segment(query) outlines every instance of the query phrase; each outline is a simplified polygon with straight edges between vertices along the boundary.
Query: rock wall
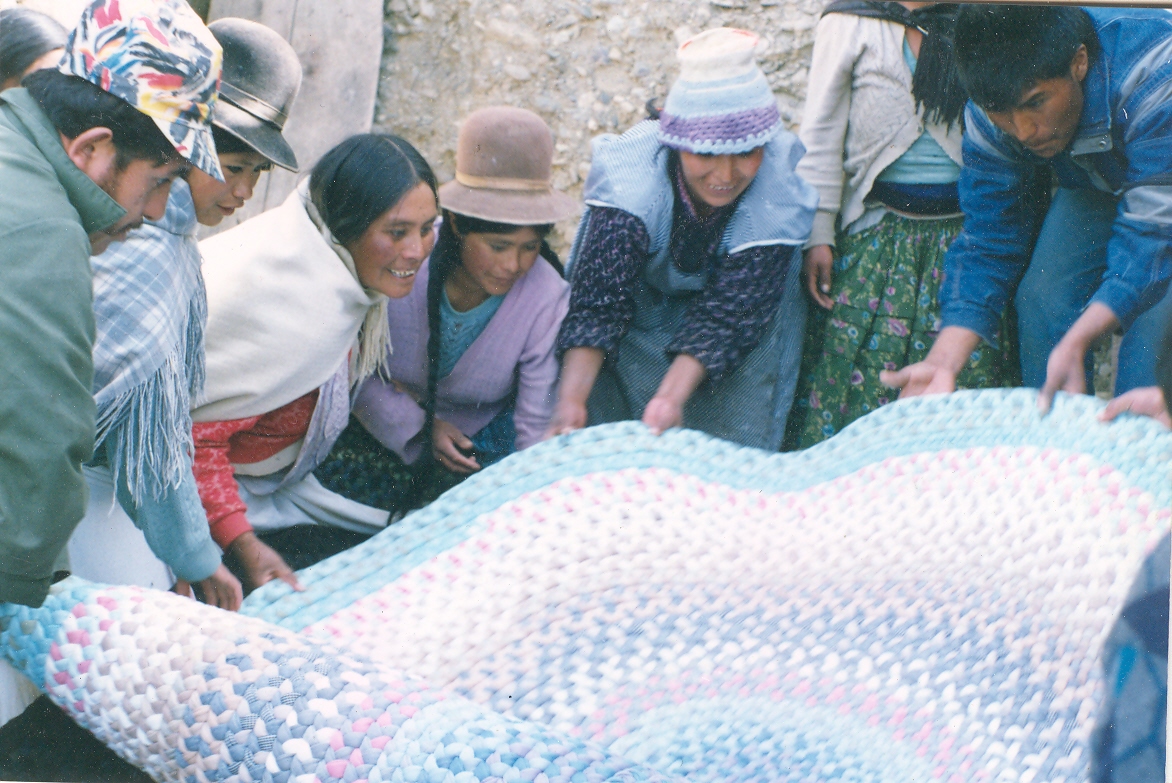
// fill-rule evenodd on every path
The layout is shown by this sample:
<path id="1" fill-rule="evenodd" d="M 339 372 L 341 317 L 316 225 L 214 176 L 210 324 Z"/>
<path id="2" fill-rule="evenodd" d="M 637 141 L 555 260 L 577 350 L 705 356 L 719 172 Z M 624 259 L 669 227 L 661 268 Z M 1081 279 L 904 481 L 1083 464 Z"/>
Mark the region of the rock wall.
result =
<path id="1" fill-rule="evenodd" d="M 760 61 L 779 100 L 784 121 L 793 129 L 800 119 L 814 28 L 824 0 L 572 0 L 516 0 L 502 5 L 492 0 L 387 0 L 385 7 L 384 48 L 374 129 L 396 133 L 416 144 L 444 181 L 454 176 L 454 152 L 459 120 L 474 109 L 495 104 L 515 105 L 537 111 L 555 132 L 555 186 L 577 196 L 589 167 L 591 137 L 604 132 L 621 132 L 645 116 L 644 104 L 651 98 L 663 99 L 676 74 L 675 48 L 694 32 L 722 25 L 746 28 L 761 34 Z M 576 220 L 558 226 L 554 246 L 564 250 L 572 237 Z"/>

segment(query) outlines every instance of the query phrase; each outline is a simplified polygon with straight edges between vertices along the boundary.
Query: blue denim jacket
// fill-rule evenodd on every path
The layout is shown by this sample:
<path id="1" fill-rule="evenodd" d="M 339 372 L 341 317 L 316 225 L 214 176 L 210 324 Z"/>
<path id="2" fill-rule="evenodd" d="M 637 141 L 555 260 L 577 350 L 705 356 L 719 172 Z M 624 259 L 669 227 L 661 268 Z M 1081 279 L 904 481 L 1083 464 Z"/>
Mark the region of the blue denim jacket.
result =
<path id="1" fill-rule="evenodd" d="M 991 343 L 1003 309 L 1027 267 L 1044 212 L 1048 182 L 1046 167 L 1052 164 L 1061 188 L 1098 188 L 1121 198 L 1107 252 L 1107 270 L 1092 300 L 1109 307 L 1125 327 L 1162 297 L 1172 273 L 1172 14 L 1162 10 L 1088 8 L 1101 47 L 1084 80 L 1084 107 L 1075 136 L 1069 147 L 1050 162 L 1040 158 L 994 126 L 983 110 L 969 103 L 963 147 L 964 167 L 959 181 L 960 203 L 965 216 L 964 230 L 952 246 L 945 261 L 945 283 L 940 295 L 943 324 L 969 328 Z"/>

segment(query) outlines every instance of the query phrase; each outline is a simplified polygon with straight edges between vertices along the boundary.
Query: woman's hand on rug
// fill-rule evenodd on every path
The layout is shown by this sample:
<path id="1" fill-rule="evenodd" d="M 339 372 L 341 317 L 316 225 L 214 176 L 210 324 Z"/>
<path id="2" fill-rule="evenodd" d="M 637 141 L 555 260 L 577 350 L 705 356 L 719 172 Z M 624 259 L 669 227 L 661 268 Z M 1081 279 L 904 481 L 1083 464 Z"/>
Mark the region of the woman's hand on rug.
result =
<path id="1" fill-rule="evenodd" d="M 1172 429 L 1172 416 L 1169 412 L 1162 390 L 1157 386 L 1133 389 L 1111 400 L 1099 416 L 1099 421 L 1110 422 L 1123 413 L 1131 413 L 1150 417 L 1161 423 L 1167 428 Z"/>
<path id="2" fill-rule="evenodd" d="M 831 309 L 834 303 L 829 294 L 832 282 L 833 260 L 833 251 L 829 245 L 815 245 L 804 251 L 803 270 L 809 295 L 818 305 L 825 309 Z"/>
<path id="3" fill-rule="evenodd" d="M 559 400 L 557 404 L 549 426 L 545 435 L 545 439 L 570 433 L 586 426 L 588 415 L 585 403 L 575 400 Z"/>
<path id="4" fill-rule="evenodd" d="M 557 401 L 551 422 L 545 434 L 545 439 L 569 433 L 586 426 L 588 419 L 586 404 L 605 359 L 603 350 L 587 347 L 575 347 L 567 350 L 563 358 L 559 384 Z"/>
<path id="5" fill-rule="evenodd" d="M 690 397 L 707 376 L 707 369 L 699 360 L 688 354 L 681 353 L 674 358 L 656 392 L 643 411 L 642 422 L 658 436 L 668 429 L 682 425 L 683 408 Z"/>
<path id="6" fill-rule="evenodd" d="M 649 401 L 644 411 L 642 421 L 655 435 L 659 435 L 668 429 L 680 426 L 682 422 L 682 405 L 676 401 L 657 396 Z"/>
<path id="7" fill-rule="evenodd" d="M 211 576 L 197 583 L 199 591 L 194 590 L 192 584 L 184 580 L 177 580 L 170 591 L 229 611 L 237 611 L 241 605 L 243 597 L 241 584 L 222 563 Z"/>
<path id="8" fill-rule="evenodd" d="M 229 548 L 245 572 L 245 584 L 250 590 L 254 590 L 274 579 L 279 579 L 285 582 L 296 591 L 303 591 L 304 587 L 299 582 L 294 572 L 277 552 L 263 542 L 251 531 L 247 531 L 232 541 Z"/>
<path id="9" fill-rule="evenodd" d="M 479 464 L 472 456 L 464 452 L 471 452 L 473 445 L 471 440 L 455 426 L 437 417 L 434 421 L 433 430 L 433 455 L 445 468 L 455 473 L 468 474 L 482 469 Z"/>

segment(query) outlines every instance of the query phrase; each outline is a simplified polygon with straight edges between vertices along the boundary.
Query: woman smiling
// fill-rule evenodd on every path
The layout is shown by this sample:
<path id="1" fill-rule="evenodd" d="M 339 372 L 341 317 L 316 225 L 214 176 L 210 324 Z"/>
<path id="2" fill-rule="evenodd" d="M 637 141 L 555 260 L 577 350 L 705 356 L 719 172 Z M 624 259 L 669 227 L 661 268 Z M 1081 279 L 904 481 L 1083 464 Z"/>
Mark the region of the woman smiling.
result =
<path id="1" fill-rule="evenodd" d="M 810 231 L 817 195 L 793 172 L 803 146 L 782 128 L 776 100 L 754 57 L 758 36 L 746 31 L 718 27 L 695 36 L 680 46 L 681 73 L 657 122 L 642 123 L 621 136 L 606 135 L 595 140 L 591 170 L 585 189 L 587 207 L 570 260 L 572 298 L 558 341 L 564 356 L 558 404 L 550 434 L 555 435 L 600 422 L 639 418 L 656 433 L 681 424 L 746 445 L 775 449 L 780 445 L 796 380 L 805 309 L 797 282 L 800 261 L 795 253 Z"/>
<path id="2" fill-rule="evenodd" d="M 368 379 L 355 401 L 355 420 L 316 474 L 325 486 L 356 500 L 394 511 L 406 510 L 431 499 L 463 477 L 541 439 L 552 411 L 558 369 L 553 345 L 567 307 L 568 293 L 557 257 L 544 241 L 554 222 L 574 213 L 574 201 L 550 187 L 553 140 L 549 129 L 537 115 L 521 109 L 496 107 L 477 111 L 466 119 L 459 134 L 456 178 L 438 191 L 445 214 L 434 253 L 420 269 L 417 289 L 388 305 L 389 324 L 397 345 L 388 360 L 389 376 Z"/>
<path id="3" fill-rule="evenodd" d="M 326 525 L 352 532 L 326 534 L 334 548 L 343 548 L 387 525 L 388 513 L 330 493 L 312 475 L 349 420 L 351 390 L 385 368 L 391 347 L 386 302 L 411 293 L 419 267 L 432 249 L 437 210 L 435 177 L 416 149 L 398 137 L 366 134 L 349 138 L 327 153 L 297 190 L 279 207 L 201 243 L 208 299 L 207 372 L 204 397 L 194 410 L 195 476 L 215 541 L 226 548 L 241 535 L 305 525 Z M 268 560 L 242 563 L 252 587 L 270 579 L 285 564 L 267 552 Z"/>

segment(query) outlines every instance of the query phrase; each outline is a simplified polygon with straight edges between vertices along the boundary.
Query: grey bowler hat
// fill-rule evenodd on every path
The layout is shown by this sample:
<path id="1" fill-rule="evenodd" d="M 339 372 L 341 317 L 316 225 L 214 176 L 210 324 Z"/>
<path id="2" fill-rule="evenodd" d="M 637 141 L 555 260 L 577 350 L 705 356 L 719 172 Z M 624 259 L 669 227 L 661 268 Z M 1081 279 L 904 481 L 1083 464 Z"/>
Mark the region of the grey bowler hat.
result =
<path id="1" fill-rule="evenodd" d="M 222 79 L 213 116 L 214 124 L 236 137 L 281 168 L 296 172 L 299 166 L 294 152 L 281 133 L 301 83 L 302 69 L 295 51 L 279 34 L 264 25 L 242 18 L 222 18 L 207 25 L 223 49 Z"/>

